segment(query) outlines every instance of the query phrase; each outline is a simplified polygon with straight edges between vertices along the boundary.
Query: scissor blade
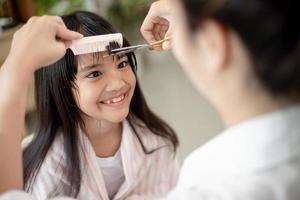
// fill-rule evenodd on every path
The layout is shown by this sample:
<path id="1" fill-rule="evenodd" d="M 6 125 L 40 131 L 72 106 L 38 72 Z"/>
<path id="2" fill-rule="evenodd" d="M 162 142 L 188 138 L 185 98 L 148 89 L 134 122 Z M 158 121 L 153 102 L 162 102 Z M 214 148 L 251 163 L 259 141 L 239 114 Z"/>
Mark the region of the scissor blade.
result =
<path id="1" fill-rule="evenodd" d="M 140 44 L 142 45 L 137 45 L 126 47 L 125 47 L 114 49 L 111 50 L 110 53 L 115 54 L 127 53 L 132 52 L 138 49 L 150 47 L 149 46 L 148 44 Z"/>

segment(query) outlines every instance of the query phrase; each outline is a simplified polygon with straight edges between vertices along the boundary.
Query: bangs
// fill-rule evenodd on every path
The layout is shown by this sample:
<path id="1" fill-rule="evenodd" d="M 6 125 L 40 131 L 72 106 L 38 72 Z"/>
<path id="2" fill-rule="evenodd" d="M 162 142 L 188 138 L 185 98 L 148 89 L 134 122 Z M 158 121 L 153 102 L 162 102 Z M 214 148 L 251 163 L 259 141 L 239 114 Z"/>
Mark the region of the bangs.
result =
<path id="1" fill-rule="evenodd" d="M 91 36 L 108 34 L 117 33 L 119 32 L 105 19 L 95 14 L 82 11 L 70 15 L 62 16 L 63 21 L 68 29 L 81 33 L 84 37 Z M 129 62 L 135 74 L 136 73 L 137 67 L 136 58 L 133 52 L 126 54 Z M 66 56 L 72 59 L 73 57 L 73 61 L 75 69 L 75 73 L 77 74 L 79 63 L 79 56 L 74 56 L 73 51 L 69 53 L 73 56 L 67 55 Z M 98 62 L 106 56 L 101 52 L 92 53 L 91 59 L 95 62 Z M 107 47 L 108 52 L 113 49 L 119 48 L 122 46 L 116 42 L 111 42 Z M 123 47 L 130 46 L 129 42 L 123 37 Z"/>

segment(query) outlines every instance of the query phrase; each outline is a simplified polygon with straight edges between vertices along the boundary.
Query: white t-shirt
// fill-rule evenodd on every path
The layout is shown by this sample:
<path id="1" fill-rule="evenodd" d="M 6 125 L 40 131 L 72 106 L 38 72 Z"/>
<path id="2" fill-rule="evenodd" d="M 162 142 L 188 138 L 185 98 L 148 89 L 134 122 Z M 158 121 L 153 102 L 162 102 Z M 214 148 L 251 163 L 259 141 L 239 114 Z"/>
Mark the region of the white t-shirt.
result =
<path id="1" fill-rule="evenodd" d="M 179 181 L 176 187 L 166 200 L 300 200 L 300 194 L 300 104 L 295 106 L 262 115 L 248 120 L 228 129 L 192 153 L 186 158 L 180 174 Z"/>
<path id="2" fill-rule="evenodd" d="M 97 162 L 101 170 L 105 184 L 108 195 L 111 200 L 113 197 L 118 191 L 121 185 L 124 183 L 125 179 L 123 167 L 120 150 L 118 150 L 114 156 L 105 158 L 97 157 Z"/>

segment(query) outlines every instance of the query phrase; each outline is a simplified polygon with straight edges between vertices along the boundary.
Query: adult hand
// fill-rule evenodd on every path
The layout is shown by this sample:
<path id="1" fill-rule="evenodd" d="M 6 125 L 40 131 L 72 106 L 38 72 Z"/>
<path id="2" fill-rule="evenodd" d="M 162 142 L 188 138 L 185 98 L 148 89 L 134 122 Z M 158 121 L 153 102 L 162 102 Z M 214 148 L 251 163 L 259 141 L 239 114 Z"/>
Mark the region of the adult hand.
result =
<path id="1" fill-rule="evenodd" d="M 168 0 L 162 0 L 152 3 L 152 4 L 146 17 L 145 18 L 140 30 L 143 36 L 148 43 L 152 43 L 163 39 L 167 36 L 171 36 L 173 32 L 172 29 L 172 25 L 173 25 L 171 20 L 172 8 L 171 2 Z M 168 40 L 163 43 L 162 47 L 155 48 L 155 50 L 167 50 L 171 49 L 172 45 L 172 40 Z"/>
<path id="2" fill-rule="evenodd" d="M 57 61 L 62 57 L 63 57 L 68 47 L 68 43 L 72 40 L 81 38 L 83 36 L 76 32 L 68 30 L 60 17 L 56 16 L 44 16 L 40 17 L 31 17 L 25 25 L 14 34 L 13 40 L 10 52 L 8 58 L 9 59 L 22 61 L 22 65 L 27 67 L 33 71 L 43 66 L 45 66 Z"/>

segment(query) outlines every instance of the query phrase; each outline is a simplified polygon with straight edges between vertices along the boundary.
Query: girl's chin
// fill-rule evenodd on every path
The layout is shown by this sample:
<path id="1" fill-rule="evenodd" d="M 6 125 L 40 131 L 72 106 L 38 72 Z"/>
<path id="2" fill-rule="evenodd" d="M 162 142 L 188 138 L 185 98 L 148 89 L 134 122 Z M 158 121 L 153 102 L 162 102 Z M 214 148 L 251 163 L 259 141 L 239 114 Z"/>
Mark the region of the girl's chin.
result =
<path id="1" fill-rule="evenodd" d="M 128 114 L 129 113 L 125 114 L 124 115 L 113 118 L 112 121 L 115 123 L 119 123 L 123 121 L 127 118 Z"/>
<path id="2" fill-rule="evenodd" d="M 120 113 L 113 115 L 110 114 L 110 115 L 106 117 L 102 117 L 102 120 L 104 120 L 108 122 L 115 123 L 119 123 L 125 120 L 128 115 L 128 112 L 123 112 L 125 113 Z"/>

